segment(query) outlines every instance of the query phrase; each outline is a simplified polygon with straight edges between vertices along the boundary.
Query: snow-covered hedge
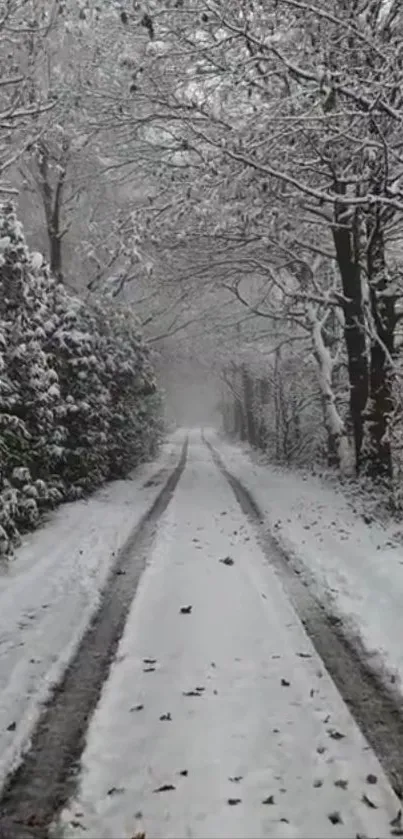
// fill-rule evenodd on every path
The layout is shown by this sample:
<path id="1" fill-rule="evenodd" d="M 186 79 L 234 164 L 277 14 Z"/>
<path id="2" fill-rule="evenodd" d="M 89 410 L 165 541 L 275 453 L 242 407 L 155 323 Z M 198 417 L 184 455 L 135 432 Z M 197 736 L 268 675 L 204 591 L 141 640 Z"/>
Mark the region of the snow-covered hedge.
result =
<path id="1" fill-rule="evenodd" d="M 8 552 L 22 531 L 36 527 L 43 510 L 91 491 L 107 479 L 123 476 L 156 450 L 161 432 L 160 405 L 149 355 L 130 310 L 121 310 L 109 300 L 92 300 L 85 302 L 69 294 L 64 286 L 54 280 L 41 256 L 28 250 L 22 229 L 11 204 L 0 205 L 0 555 Z"/>

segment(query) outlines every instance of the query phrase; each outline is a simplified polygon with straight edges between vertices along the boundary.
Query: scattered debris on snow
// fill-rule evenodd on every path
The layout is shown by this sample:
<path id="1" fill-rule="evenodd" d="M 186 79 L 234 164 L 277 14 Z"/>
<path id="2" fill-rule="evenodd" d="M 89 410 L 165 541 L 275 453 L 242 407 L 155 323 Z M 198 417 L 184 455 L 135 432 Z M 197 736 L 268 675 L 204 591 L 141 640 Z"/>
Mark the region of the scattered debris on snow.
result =
<path id="1" fill-rule="evenodd" d="M 130 838 L 138 827 L 133 824 L 133 808 L 141 803 L 142 817 L 141 828 L 148 836 L 241 839 L 247 837 L 339 837 L 365 836 L 369 839 L 388 835 L 399 804 L 381 767 L 328 676 L 282 588 L 280 580 L 265 559 L 254 534 L 226 482 L 203 447 L 193 438 L 190 446 L 188 464 L 159 527 L 153 551 L 134 600 L 116 658 L 89 727 L 77 795 L 64 810 L 60 824 L 67 839 L 88 836 Z M 233 543 L 234 570 L 229 575 L 218 572 L 217 556 L 225 556 L 234 531 L 243 528 L 250 540 Z M 178 597 L 184 604 L 191 598 L 194 609 L 185 634 L 177 615 Z M 150 649 L 162 664 L 151 680 L 143 672 L 143 655 Z M 370 797 L 378 807 L 373 810 L 366 801 L 369 774 L 378 777 Z M 198 528 L 202 529 L 203 563 L 191 536 Z M 127 717 L 134 693 L 146 710 Z M 170 725 L 160 725 L 161 697 L 171 716 Z M 112 785 L 126 790 L 116 801 L 105 793 Z M 227 515 L 218 522 L 214 515 L 224 501 Z M 82 828 L 74 829 L 70 821 L 79 810 Z M 283 689 L 284 672 L 293 674 Z M 331 737 L 327 731 L 342 732 L 344 737 Z M 197 686 L 183 691 L 184 684 Z"/>

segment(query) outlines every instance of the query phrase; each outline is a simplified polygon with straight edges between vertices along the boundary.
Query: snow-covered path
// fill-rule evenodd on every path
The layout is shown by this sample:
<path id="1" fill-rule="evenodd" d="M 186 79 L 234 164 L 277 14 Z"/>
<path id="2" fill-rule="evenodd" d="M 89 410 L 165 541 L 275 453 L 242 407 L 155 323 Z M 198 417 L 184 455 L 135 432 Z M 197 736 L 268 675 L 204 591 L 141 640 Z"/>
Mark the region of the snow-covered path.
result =
<path id="1" fill-rule="evenodd" d="M 191 435 L 188 464 L 161 523 L 150 560 L 138 590 L 114 664 L 89 728 L 78 794 L 61 816 L 65 835 L 77 837 L 131 837 L 143 829 L 148 838 L 235 839 L 239 837 L 384 837 L 392 835 L 399 805 L 378 762 L 354 722 L 312 646 L 229 487 L 197 434 Z"/>

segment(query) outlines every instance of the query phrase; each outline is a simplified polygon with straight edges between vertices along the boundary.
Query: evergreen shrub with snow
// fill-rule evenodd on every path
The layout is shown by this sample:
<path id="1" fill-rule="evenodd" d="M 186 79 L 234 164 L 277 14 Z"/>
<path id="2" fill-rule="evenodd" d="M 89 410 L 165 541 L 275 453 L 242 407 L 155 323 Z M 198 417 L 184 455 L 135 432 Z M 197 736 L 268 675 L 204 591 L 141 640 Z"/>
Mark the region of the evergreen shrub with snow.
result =
<path id="1" fill-rule="evenodd" d="M 42 513 L 63 501 L 81 497 L 109 479 L 126 476 L 137 464 L 154 454 L 161 435 L 160 402 L 148 353 L 132 313 L 104 300 L 85 302 L 69 294 L 65 287 L 52 278 L 40 254 L 29 252 L 13 206 L 8 203 L 0 206 L 0 555 L 8 553 L 19 537 L 19 533 L 36 527 Z"/>

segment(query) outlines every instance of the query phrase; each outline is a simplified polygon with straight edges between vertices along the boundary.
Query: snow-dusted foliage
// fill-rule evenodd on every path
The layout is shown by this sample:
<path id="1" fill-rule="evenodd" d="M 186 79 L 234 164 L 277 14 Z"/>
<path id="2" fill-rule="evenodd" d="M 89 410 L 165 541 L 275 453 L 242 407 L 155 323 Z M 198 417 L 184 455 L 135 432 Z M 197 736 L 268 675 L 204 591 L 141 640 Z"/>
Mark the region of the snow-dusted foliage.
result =
<path id="1" fill-rule="evenodd" d="M 64 286 L 54 280 L 36 254 L 30 254 L 12 204 L 0 206 L 0 495 L 0 554 L 8 551 L 19 532 L 36 527 L 42 510 L 90 491 L 109 478 L 124 475 L 154 451 L 160 436 L 159 401 L 148 353 L 131 312 L 117 310 L 110 301 L 84 302 L 68 294 Z"/>
<path id="2" fill-rule="evenodd" d="M 226 433 L 249 442 L 252 446 L 265 452 L 272 461 L 289 465 L 307 465 L 322 461 L 329 453 L 323 419 L 322 401 L 313 361 L 309 356 L 304 366 L 304 377 L 300 371 L 300 361 L 296 354 L 278 351 L 271 357 L 264 358 L 259 364 L 250 357 L 244 356 L 242 364 L 230 363 L 223 371 L 223 386 L 221 404 L 223 428 Z"/>
<path id="3" fill-rule="evenodd" d="M 105 309 L 98 303 L 95 312 L 97 323 L 97 330 L 101 339 L 101 349 L 105 359 L 105 379 L 108 383 L 110 397 L 113 405 L 113 414 L 110 418 L 107 431 L 108 469 L 110 475 L 117 476 L 130 469 L 138 462 L 139 458 L 151 456 L 154 452 L 162 429 L 159 410 L 159 396 L 155 388 L 153 373 L 146 347 L 127 307 L 117 307 L 111 309 L 105 318 Z"/>

